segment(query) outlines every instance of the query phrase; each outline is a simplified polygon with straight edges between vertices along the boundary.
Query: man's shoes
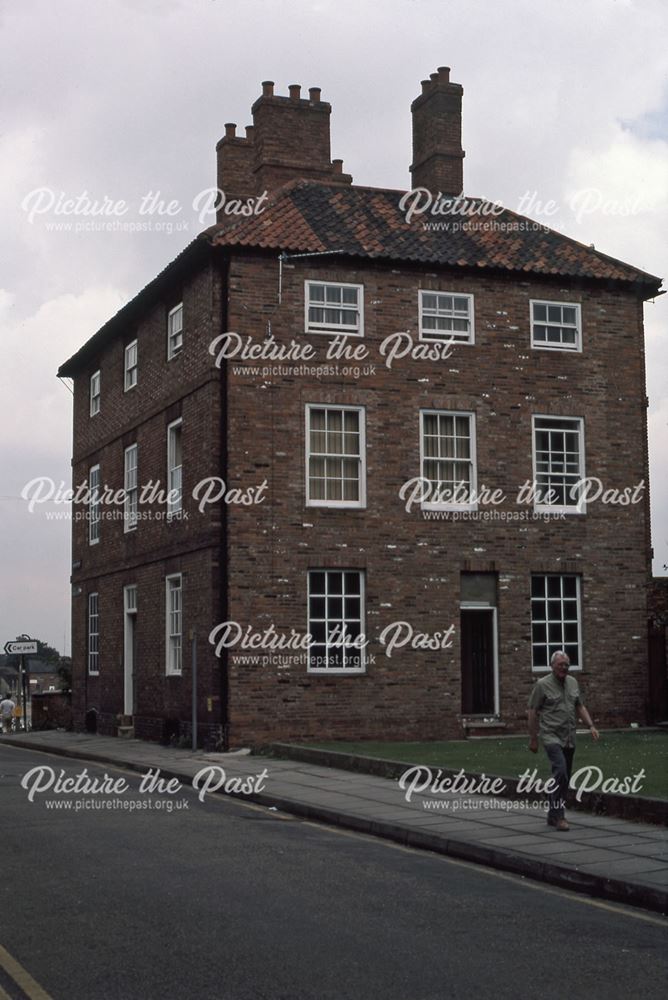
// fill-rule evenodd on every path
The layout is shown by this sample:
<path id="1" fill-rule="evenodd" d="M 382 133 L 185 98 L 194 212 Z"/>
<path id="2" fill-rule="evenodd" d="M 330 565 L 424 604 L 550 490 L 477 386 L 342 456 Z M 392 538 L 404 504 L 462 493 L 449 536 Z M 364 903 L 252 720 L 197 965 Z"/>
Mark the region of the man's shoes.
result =
<path id="1" fill-rule="evenodd" d="M 548 817 L 547 821 L 548 825 L 555 827 L 557 831 L 566 832 L 570 830 L 570 827 L 567 821 L 563 818 L 550 818 Z"/>

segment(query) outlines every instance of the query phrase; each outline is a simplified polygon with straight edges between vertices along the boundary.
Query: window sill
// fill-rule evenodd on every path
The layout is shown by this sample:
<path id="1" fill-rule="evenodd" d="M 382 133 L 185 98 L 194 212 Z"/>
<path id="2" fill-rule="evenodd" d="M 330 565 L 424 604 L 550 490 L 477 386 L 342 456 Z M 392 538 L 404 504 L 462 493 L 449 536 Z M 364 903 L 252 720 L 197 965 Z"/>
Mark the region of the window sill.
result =
<path id="1" fill-rule="evenodd" d="M 477 504 L 473 505 L 446 505 L 423 503 L 419 506 L 422 511 L 448 512 L 455 513 L 469 512 L 473 513 L 478 512 L 479 509 Z"/>
<path id="2" fill-rule="evenodd" d="M 579 345 L 571 345 L 567 346 L 561 345 L 554 345 L 542 344 L 531 342 L 531 350 L 544 350 L 569 354 L 582 354 L 582 347 Z"/>
<path id="3" fill-rule="evenodd" d="M 355 510 L 367 510 L 366 502 L 362 503 L 357 502 L 317 501 L 307 500 L 305 506 L 310 509 Z"/>
<path id="4" fill-rule="evenodd" d="M 320 336 L 322 335 L 330 337 L 335 336 L 346 336 L 353 337 L 357 339 L 364 339 L 364 330 L 354 330 L 346 328 L 326 328 L 312 329 L 306 328 L 303 335 L 316 335 Z"/>
<path id="5" fill-rule="evenodd" d="M 531 671 L 534 674 L 539 674 L 546 675 L 552 673 L 551 667 L 536 667 L 532 666 Z M 580 673 L 582 670 L 582 666 L 578 666 L 572 665 L 569 669 L 568 673 Z"/>
<path id="6" fill-rule="evenodd" d="M 449 336 L 436 336 L 430 335 L 420 330 L 419 337 L 419 342 L 434 344 L 440 343 L 450 346 L 475 346 L 475 338 L 472 337 L 465 340 Z"/>

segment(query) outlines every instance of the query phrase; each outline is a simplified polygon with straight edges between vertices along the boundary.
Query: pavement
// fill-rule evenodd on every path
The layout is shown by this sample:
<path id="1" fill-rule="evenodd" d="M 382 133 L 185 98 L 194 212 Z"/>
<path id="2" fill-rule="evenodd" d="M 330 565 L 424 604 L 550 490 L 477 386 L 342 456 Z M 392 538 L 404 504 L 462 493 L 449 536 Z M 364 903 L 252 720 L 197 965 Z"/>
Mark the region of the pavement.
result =
<path id="1" fill-rule="evenodd" d="M 274 809 L 509 872 L 605 899 L 668 914 L 668 832 L 661 826 L 581 813 L 570 816 L 571 830 L 566 834 L 546 825 L 544 812 L 539 804 L 502 800 L 497 796 L 415 793 L 409 802 L 396 780 L 277 758 L 173 749 L 149 742 L 58 731 L 5 735 L 0 742 L 67 757 L 126 768 L 142 773 L 159 767 L 161 776 L 189 783 L 204 768 L 223 768 L 226 778 L 249 779 L 266 769 L 266 775 L 250 795 L 232 795 Z"/>

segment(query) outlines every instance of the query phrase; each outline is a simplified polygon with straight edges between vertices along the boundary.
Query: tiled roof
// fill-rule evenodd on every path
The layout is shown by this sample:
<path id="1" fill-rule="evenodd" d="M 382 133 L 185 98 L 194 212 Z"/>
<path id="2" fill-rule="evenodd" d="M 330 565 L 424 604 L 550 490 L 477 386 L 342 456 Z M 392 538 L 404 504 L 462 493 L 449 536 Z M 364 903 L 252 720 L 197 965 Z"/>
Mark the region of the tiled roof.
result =
<path id="1" fill-rule="evenodd" d="M 58 376 L 71 376 L 109 340 L 141 315 L 146 302 L 153 300 L 183 272 L 205 259 L 210 245 L 222 248 L 242 247 L 288 253 L 339 253 L 345 256 L 439 266 L 448 266 L 620 282 L 638 288 L 644 298 L 651 298 L 659 289 L 662 280 L 506 209 L 494 216 L 485 213 L 489 204 L 478 199 L 466 199 L 466 215 L 420 215 L 407 222 L 399 205 L 403 191 L 296 180 L 274 191 L 261 214 L 211 227 L 195 239 L 70 358 L 59 368 Z"/>
<path id="2" fill-rule="evenodd" d="M 270 249 L 287 252 L 317 253 L 336 251 L 351 256 L 438 265 L 637 283 L 658 288 L 662 280 L 547 228 L 534 221 L 506 209 L 495 215 L 489 214 L 489 203 L 469 198 L 463 205 L 466 214 L 421 214 L 407 222 L 399 204 L 404 191 L 295 181 L 277 190 L 261 214 L 207 231 L 214 245 Z"/>

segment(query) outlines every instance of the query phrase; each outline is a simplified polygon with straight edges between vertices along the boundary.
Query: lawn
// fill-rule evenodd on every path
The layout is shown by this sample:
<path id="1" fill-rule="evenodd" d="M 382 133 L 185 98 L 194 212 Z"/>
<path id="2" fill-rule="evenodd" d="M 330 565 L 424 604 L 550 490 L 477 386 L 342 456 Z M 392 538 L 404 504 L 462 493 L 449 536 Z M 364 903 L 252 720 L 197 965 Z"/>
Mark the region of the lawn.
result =
<path id="1" fill-rule="evenodd" d="M 468 771 L 518 778 L 527 768 L 537 768 L 539 776 L 548 777 L 550 773 L 549 763 L 542 748 L 536 755 L 529 752 L 527 737 L 512 737 L 500 739 L 489 738 L 442 742 L 333 742 L 309 744 L 318 749 L 326 749 L 372 757 L 453 769 L 463 768 Z M 593 764 L 602 770 L 603 780 L 613 777 L 621 778 L 634 775 L 644 768 L 645 774 L 638 794 L 668 799 L 668 732 L 650 731 L 603 732 L 598 743 L 593 743 L 588 733 L 578 735 L 574 770 Z"/>

